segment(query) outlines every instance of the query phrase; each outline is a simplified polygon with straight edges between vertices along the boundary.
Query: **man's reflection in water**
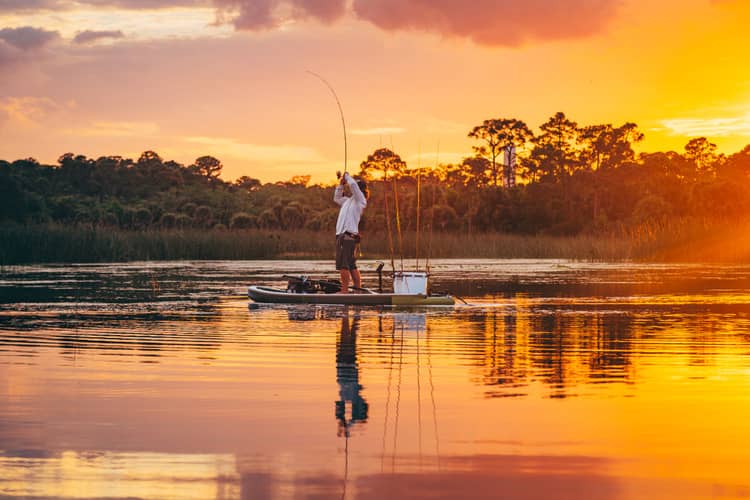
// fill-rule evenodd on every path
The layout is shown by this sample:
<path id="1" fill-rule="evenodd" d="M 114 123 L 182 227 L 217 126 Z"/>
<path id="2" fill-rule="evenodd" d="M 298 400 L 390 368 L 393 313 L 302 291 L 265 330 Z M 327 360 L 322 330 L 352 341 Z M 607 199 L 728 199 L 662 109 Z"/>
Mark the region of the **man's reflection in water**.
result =
<path id="1" fill-rule="evenodd" d="M 337 345 L 336 358 L 337 382 L 339 386 L 339 399 L 335 404 L 335 415 L 338 421 L 338 436 L 349 437 L 350 427 L 358 422 L 366 422 L 368 413 L 368 405 L 360 393 L 362 387 L 359 382 L 359 375 L 357 359 L 356 338 L 360 318 L 359 313 L 355 311 L 350 325 L 349 309 L 345 308 L 341 321 L 341 330 Z"/>

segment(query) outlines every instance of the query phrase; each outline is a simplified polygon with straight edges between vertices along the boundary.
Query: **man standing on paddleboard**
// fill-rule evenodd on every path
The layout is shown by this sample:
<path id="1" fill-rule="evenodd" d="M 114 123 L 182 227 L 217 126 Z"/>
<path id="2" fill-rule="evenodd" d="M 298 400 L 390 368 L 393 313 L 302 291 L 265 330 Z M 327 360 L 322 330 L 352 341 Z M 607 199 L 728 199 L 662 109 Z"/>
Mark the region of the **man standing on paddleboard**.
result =
<path id="1" fill-rule="evenodd" d="M 358 227 L 362 213 L 366 207 L 369 194 L 365 181 L 355 179 L 345 172 L 335 190 L 334 201 L 341 207 L 336 225 L 336 269 L 340 271 L 341 289 L 340 293 L 349 293 L 349 284 L 353 281 L 354 288 L 361 288 L 361 276 L 356 264 L 355 254 L 357 246 L 361 240 Z M 344 196 L 344 185 L 348 185 L 351 195 Z"/>

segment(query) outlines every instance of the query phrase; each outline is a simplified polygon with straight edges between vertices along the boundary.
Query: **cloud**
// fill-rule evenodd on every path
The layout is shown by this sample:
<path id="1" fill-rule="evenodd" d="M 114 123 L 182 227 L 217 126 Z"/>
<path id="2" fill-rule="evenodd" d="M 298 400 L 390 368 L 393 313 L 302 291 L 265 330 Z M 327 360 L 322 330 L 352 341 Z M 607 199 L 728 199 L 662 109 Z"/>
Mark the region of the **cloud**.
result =
<path id="1" fill-rule="evenodd" d="M 3 40 L 0 40 L 0 67 L 12 61 L 18 57 L 19 51 L 11 46 Z"/>
<path id="2" fill-rule="evenodd" d="M 0 12 L 32 12 L 48 10 L 58 11 L 79 9 L 86 6 L 108 8 L 115 8 L 131 10 L 147 10 L 168 9 L 178 7 L 198 7 L 211 5 L 211 0 L 0 0 Z"/>
<path id="3" fill-rule="evenodd" d="M 230 22 L 239 30 L 246 30 L 257 31 L 273 29 L 294 21 L 310 19 L 329 24 L 341 18 L 346 12 L 346 0 L 214 0 L 214 4 L 217 5 L 219 22 Z"/>
<path id="4" fill-rule="evenodd" d="M 217 24 L 231 24 L 236 30 L 263 31 L 277 29 L 299 21 L 314 21 L 329 25 L 347 16 L 370 23 L 387 32 L 408 31 L 431 33 L 446 37 L 463 38 L 485 46 L 518 46 L 530 42 L 588 37 L 604 30 L 624 0 L 476 0 L 469 2 L 463 0 L 0 0 L 0 12 L 49 10 L 60 11 L 75 11 L 87 8 L 104 9 L 149 10 L 179 8 L 197 9 L 214 6 Z M 712 0 L 726 4 L 729 0 Z"/>
<path id="5" fill-rule="evenodd" d="M 338 19 L 345 14 L 346 8 L 346 4 L 345 0 L 292 0 L 291 3 L 297 14 L 303 17 L 308 16 L 324 22 L 330 23 Z"/>
<path id="6" fill-rule="evenodd" d="M 27 27 L 0 29 L 0 39 L 9 45 L 23 51 L 27 51 L 42 48 L 60 36 L 56 31 L 49 31 L 41 28 Z"/>
<path id="7" fill-rule="evenodd" d="M 43 10 L 52 10 L 61 8 L 70 3 L 63 0 L 0 0 L 0 12 L 32 11 Z"/>
<path id="8" fill-rule="evenodd" d="M 750 113 L 742 116 L 730 117 L 708 118 L 686 118 L 662 120 L 661 124 L 674 135 L 679 135 L 691 137 L 705 136 L 706 137 L 718 137 L 738 135 L 750 135 Z"/>
<path id="9" fill-rule="evenodd" d="M 533 40 L 549 40 L 586 37 L 602 30 L 609 20 L 613 18 L 621 0 L 580 0 L 576 2 L 561 0 L 478 0 L 469 3 L 464 0 L 354 0 L 353 9 L 357 16 L 387 31 L 417 31 L 430 32 L 446 36 L 466 38 L 482 45 L 499 46 L 517 46 Z"/>
<path id="10" fill-rule="evenodd" d="M 25 57 L 28 53 L 37 51 L 43 48 L 59 37 L 59 33 L 39 28 L 27 27 L 9 28 L 0 29 L 0 67 L 19 61 Z"/>
<path id="11" fill-rule="evenodd" d="M 91 30 L 86 30 L 76 34 L 73 40 L 73 43 L 80 44 L 84 44 L 93 43 L 103 39 L 117 39 L 124 38 L 124 33 L 120 30 L 99 31 Z"/>
<path id="12" fill-rule="evenodd" d="M 477 0 L 468 3 L 464 0 L 351 0 L 351 14 L 386 31 L 417 31 L 468 39 L 482 45 L 495 46 L 516 46 L 532 41 L 586 37 L 602 31 L 615 14 L 623 0 L 579 0 L 575 2 L 563 0 Z M 214 0 L 218 13 L 219 22 L 230 22 L 239 30 L 261 31 L 277 28 L 294 21 L 311 19 L 326 23 L 332 23 L 347 14 L 347 0 Z"/>
<path id="13" fill-rule="evenodd" d="M 0 121 L 10 121 L 18 125 L 31 125 L 39 123 L 50 114 L 61 108 L 52 99 L 45 97 L 37 97 L 23 96 L 21 97 L 8 97 L 0 98 Z"/>
<path id="14" fill-rule="evenodd" d="M 104 12 L 114 10 L 143 11 L 166 10 L 178 8 L 184 9 L 197 8 L 211 8 L 214 0 L 0 0 L 0 14 L 17 14 L 21 15 L 36 14 L 49 14 L 74 13 L 89 10 L 96 10 Z"/>
<path id="15" fill-rule="evenodd" d="M 77 0 L 77 3 L 94 6 L 109 7 L 137 10 L 146 9 L 150 10 L 157 9 L 165 9 L 177 7 L 191 7 L 204 6 L 209 4 L 211 0 Z"/>

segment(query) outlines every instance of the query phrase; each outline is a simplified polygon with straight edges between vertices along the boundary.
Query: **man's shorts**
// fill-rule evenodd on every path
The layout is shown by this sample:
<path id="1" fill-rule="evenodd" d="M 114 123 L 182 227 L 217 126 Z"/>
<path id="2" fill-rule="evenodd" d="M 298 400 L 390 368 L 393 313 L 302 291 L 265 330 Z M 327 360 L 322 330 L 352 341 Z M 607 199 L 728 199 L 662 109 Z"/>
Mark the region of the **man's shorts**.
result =
<path id="1" fill-rule="evenodd" d="M 336 236 L 336 270 L 346 269 L 351 271 L 357 269 L 355 253 L 360 239 L 358 235 L 353 235 L 349 233 L 343 233 Z"/>

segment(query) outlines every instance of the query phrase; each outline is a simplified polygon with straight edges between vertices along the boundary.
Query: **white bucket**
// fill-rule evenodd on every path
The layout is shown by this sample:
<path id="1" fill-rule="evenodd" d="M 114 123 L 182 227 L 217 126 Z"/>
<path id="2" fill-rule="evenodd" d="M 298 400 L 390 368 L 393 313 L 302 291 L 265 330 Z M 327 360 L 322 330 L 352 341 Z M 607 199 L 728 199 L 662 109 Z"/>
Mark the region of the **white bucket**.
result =
<path id="1" fill-rule="evenodd" d="M 395 331 L 403 333 L 413 333 L 418 335 L 422 332 L 426 332 L 426 318 L 424 314 L 398 313 L 393 313 L 393 322 Z"/>
<path id="2" fill-rule="evenodd" d="M 393 279 L 393 288 L 395 294 L 427 294 L 427 286 L 428 276 L 426 272 L 395 272 Z"/>

